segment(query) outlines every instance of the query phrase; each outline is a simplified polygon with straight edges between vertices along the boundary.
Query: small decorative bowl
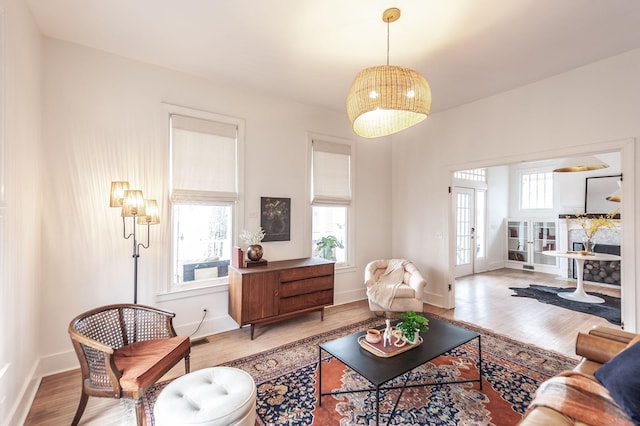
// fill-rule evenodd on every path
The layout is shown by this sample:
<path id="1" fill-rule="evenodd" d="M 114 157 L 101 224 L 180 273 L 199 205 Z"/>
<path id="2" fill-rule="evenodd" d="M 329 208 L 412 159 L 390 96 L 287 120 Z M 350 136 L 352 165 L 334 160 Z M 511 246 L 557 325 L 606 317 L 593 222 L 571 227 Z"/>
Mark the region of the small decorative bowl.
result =
<path id="1" fill-rule="evenodd" d="M 376 329 L 368 329 L 365 338 L 368 342 L 375 344 L 375 343 L 379 343 L 382 339 L 382 337 L 380 331 Z"/>

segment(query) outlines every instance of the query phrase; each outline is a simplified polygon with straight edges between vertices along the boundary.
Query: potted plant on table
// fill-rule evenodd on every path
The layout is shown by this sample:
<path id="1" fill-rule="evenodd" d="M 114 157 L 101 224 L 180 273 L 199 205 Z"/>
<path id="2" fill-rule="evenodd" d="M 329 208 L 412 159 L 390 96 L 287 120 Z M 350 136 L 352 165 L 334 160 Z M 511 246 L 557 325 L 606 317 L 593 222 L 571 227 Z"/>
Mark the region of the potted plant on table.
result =
<path id="1" fill-rule="evenodd" d="M 344 248 L 343 243 L 334 236 L 332 235 L 328 235 L 320 238 L 316 243 L 316 248 L 317 246 L 319 256 L 322 258 L 335 261 L 336 259 L 334 249 L 337 248 Z"/>
<path id="2" fill-rule="evenodd" d="M 416 343 L 418 334 L 420 332 L 428 331 L 429 329 L 428 325 L 429 321 L 426 317 L 410 310 L 403 314 L 398 314 L 398 318 L 402 321 L 396 325 L 396 329 L 401 330 L 403 338 L 410 344 Z"/>

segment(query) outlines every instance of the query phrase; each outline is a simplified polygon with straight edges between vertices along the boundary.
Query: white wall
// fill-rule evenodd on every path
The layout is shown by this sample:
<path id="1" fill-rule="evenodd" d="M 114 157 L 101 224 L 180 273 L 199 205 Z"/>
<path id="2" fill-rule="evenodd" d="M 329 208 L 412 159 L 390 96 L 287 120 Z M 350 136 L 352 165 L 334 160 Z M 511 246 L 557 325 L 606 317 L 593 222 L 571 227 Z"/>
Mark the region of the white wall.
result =
<path id="1" fill-rule="evenodd" d="M 150 249 L 142 251 L 139 261 L 139 303 L 155 305 L 176 312 L 175 325 L 181 334 L 193 333 L 201 317 L 201 307 L 208 305 L 210 316 L 197 335 L 202 335 L 237 327 L 228 315 L 226 288 L 177 299 L 161 295 L 169 280 L 170 233 L 168 208 L 168 167 L 167 124 L 163 102 L 245 119 L 246 132 L 244 214 L 240 228 L 253 229 L 260 224 L 251 215 L 258 213 L 260 196 L 290 197 L 292 201 L 291 242 L 264 243 L 265 258 L 271 261 L 309 256 L 311 252 L 308 195 L 307 132 L 313 132 L 357 141 L 344 114 L 262 96 L 239 87 L 209 81 L 55 40 L 45 40 L 44 173 L 44 214 L 42 267 L 47 275 L 40 290 L 43 306 L 39 337 L 42 341 L 40 372 L 44 374 L 78 365 L 65 329 L 73 316 L 95 306 L 111 303 L 133 302 L 132 242 L 123 238 L 120 213 L 107 205 L 111 180 L 126 180 L 160 203 L 163 223 L 152 228 Z M 364 298 L 362 280 L 366 261 L 390 255 L 390 147 L 388 141 L 359 139 L 356 146 L 355 267 L 336 276 L 335 302 L 340 303 Z"/>
<path id="2" fill-rule="evenodd" d="M 636 215 L 632 201 L 639 196 L 635 188 L 639 188 L 634 172 L 639 162 L 634 156 L 634 138 L 640 136 L 640 123 L 638 119 L 640 92 L 640 50 L 635 50 L 542 81 L 434 115 L 422 124 L 393 137 L 393 255 L 416 257 L 419 268 L 427 272 L 429 299 L 432 303 L 450 307 L 452 301 L 446 286 L 454 280 L 449 276 L 450 258 L 449 238 L 437 239 L 439 232 L 450 237 L 449 171 L 480 166 L 488 166 L 568 156 L 580 152 L 609 152 L 623 146 L 621 169 L 625 175 L 623 257 L 632 260 L 622 263 L 628 267 L 623 282 L 638 283 L 634 266 L 638 261 L 635 251 L 639 238 L 635 231 Z M 632 330 L 637 328 L 635 308 L 638 304 L 635 289 L 623 289 L 623 314 L 627 328 Z M 434 87 L 434 105 L 438 101 Z"/>
<path id="3" fill-rule="evenodd" d="M 560 215 L 573 214 L 584 212 L 585 204 L 585 198 L 586 178 L 591 177 L 617 175 L 621 174 L 620 161 L 620 152 L 597 154 L 598 159 L 609 165 L 609 167 L 597 170 L 574 173 L 554 173 L 554 184 L 555 188 L 554 201 L 554 209 L 550 212 L 545 210 L 537 211 L 522 211 L 519 206 L 519 196 L 520 176 L 522 171 L 541 170 L 546 171 L 551 170 L 559 166 L 563 159 L 554 159 L 529 163 L 520 163 L 509 166 L 510 194 L 509 217 L 518 218 L 534 217 L 543 218 L 556 218 Z M 620 206 L 612 203 L 612 211 Z"/>
<path id="4" fill-rule="evenodd" d="M 5 62 L 0 65 L 5 73 L 6 91 L 4 98 L 6 115 L 4 135 L 0 136 L 0 141 L 4 140 L 4 150 L 0 149 L 0 188 L 4 188 L 4 198 L 0 200 L 1 275 L 0 284 L 0 317 L 2 321 L 0 340 L 0 424 L 20 424 L 20 413 L 26 412 L 37 385 L 33 371 L 40 354 L 39 339 L 40 325 L 39 321 L 40 305 L 39 291 L 41 255 L 40 250 L 41 201 L 40 170 L 42 63 L 42 41 L 30 13 L 22 1 L 14 0 L 0 1 L 0 10 L 4 16 Z"/>
<path id="5" fill-rule="evenodd" d="M 487 254 L 486 265 L 488 270 L 492 270 L 500 268 L 504 266 L 504 262 L 506 249 L 506 224 L 505 219 L 508 215 L 508 206 L 510 182 L 508 178 L 509 172 L 509 166 L 499 166 L 489 168 L 487 174 L 488 191 L 487 196 Z"/>

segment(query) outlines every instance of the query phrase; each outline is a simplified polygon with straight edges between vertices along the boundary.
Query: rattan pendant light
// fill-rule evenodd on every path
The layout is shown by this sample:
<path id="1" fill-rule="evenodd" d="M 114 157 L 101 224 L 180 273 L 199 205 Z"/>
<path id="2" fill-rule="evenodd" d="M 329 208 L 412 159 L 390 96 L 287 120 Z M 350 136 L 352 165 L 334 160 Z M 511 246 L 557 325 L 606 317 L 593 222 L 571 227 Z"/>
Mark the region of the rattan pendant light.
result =
<path id="1" fill-rule="evenodd" d="M 400 10 L 396 8 L 389 8 L 383 14 L 383 21 L 387 23 L 387 64 L 382 66 L 376 66 L 364 69 L 356 75 L 349 92 L 346 103 L 348 116 L 355 133 L 366 138 L 374 138 L 393 134 L 399 132 L 423 121 L 429 115 L 431 104 L 431 91 L 427 81 L 420 73 L 411 69 L 402 67 L 389 65 L 389 24 L 400 18 Z"/>

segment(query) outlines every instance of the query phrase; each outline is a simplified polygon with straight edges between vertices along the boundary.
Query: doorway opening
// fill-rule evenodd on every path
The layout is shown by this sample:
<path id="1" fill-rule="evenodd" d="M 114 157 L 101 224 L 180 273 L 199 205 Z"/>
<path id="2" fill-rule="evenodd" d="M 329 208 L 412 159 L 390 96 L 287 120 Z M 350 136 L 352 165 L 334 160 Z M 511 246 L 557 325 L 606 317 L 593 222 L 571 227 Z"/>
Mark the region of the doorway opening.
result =
<path id="1" fill-rule="evenodd" d="M 584 145 L 582 150 L 570 150 L 556 153 L 556 157 L 544 157 L 532 158 L 527 161 L 512 158 L 507 160 L 483 164 L 476 162 L 451 168 L 450 229 L 449 249 L 450 263 L 450 285 L 448 310 L 456 307 L 456 278 L 504 268 L 506 264 L 506 220 L 514 215 L 519 216 L 518 206 L 520 202 L 516 183 L 513 171 L 525 167 L 546 165 L 553 162 L 558 163 L 564 158 L 588 154 L 618 158 L 611 164 L 616 164 L 620 174 L 624 173 L 626 185 L 628 175 L 630 182 L 624 187 L 624 193 L 634 194 L 633 182 L 634 168 L 633 160 L 634 146 L 633 140 L 623 140 L 598 145 L 598 150 L 589 152 Z M 477 248 L 476 243 L 463 242 L 468 234 L 473 226 L 464 224 L 463 215 L 457 205 L 465 202 L 472 203 L 471 200 L 459 201 L 458 194 L 465 192 L 464 188 L 474 188 L 473 195 L 476 196 L 474 185 L 468 185 L 456 178 L 456 172 L 478 166 L 487 168 L 487 184 L 485 192 L 486 211 L 484 243 L 479 248 L 485 252 L 481 261 L 478 257 L 469 267 L 462 254 L 466 248 L 469 255 L 473 254 L 471 247 Z M 586 185 L 585 178 L 591 175 L 587 173 L 566 173 L 561 176 L 560 191 L 554 195 L 557 204 L 552 215 L 560 222 L 565 215 L 585 210 Z M 622 309 L 623 323 L 636 324 L 635 302 L 634 298 L 636 291 L 632 278 L 635 270 L 633 262 L 623 262 L 622 273 L 623 281 L 621 286 L 625 295 L 622 301 Z M 634 209 L 631 200 L 623 198 L 620 207 L 624 212 L 622 216 L 633 217 Z M 634 224 L 625 222 L 623 228 L 628 241 L 632 241 L 635 230 Z M 621 247 L 621 256 L 633 258 L 633 247 Z M 568 275 L 564 276 L 555 275 L 555 279 L 571 279 Z M 612 174 L 611 169 L 599 173 Z M 567 269 L 560 265 L 560 271 Z M 536 217 L 535 211 L 532 217 Z"/>

